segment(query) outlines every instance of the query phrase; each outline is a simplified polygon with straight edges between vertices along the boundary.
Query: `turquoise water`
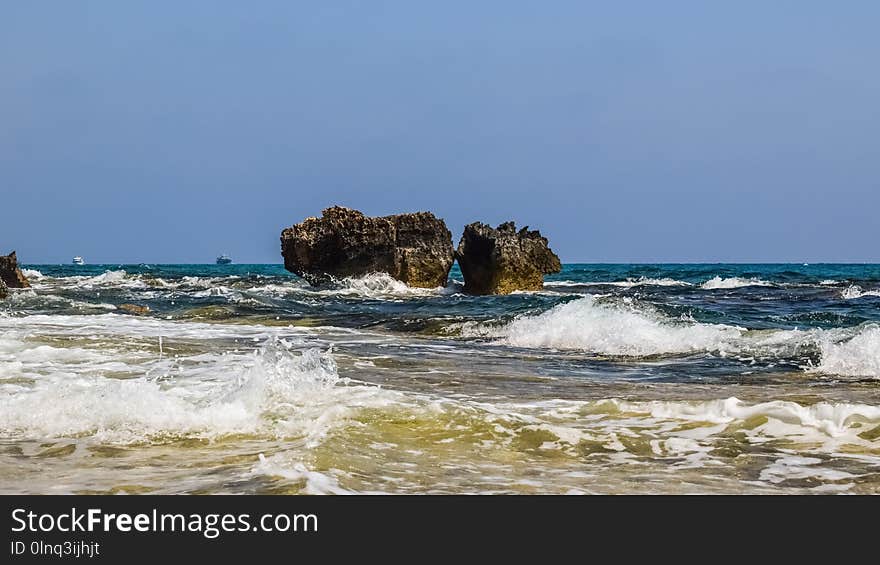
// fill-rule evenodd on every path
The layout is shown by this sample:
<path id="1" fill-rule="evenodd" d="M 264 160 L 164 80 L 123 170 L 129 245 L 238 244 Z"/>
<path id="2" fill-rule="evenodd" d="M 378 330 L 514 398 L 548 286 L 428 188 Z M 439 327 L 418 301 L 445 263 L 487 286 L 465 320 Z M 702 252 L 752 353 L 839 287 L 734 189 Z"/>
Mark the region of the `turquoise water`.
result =
<path id="1" fill-rule="evenodd" d="M 447 288 L 413 289 L 380 274 L 313 288 L 276 265 L 27 265 L 34 289 L 14 292 L 0 307 L 0 483 L 4 492 L 507 492 L 877 492 L 880 477 L 880 265 L 571 265 L 546 279 L 543 291 L 488 297 L 463 296 L 460 271 L 453 268 Z M 133 316 L 118 307 L 124 303 L 150 307 L 148 316 Z"/>

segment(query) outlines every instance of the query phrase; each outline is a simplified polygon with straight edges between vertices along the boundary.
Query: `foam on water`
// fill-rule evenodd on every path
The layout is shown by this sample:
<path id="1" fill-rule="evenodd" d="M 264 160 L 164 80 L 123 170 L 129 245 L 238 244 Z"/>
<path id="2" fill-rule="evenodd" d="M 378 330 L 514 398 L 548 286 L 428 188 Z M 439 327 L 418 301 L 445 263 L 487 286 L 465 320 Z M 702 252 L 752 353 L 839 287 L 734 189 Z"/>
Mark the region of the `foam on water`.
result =
<path id="1" fill-rule="evenodd" d="M 31 387 L 17 386 L 0 394 L 0 433 L 2 437 L 31 438 L 92 437 L 102 442 L 123 443 L 173 440 L 186 437 L 217 438 L 233 433 L 282 438 L 297 438 L 309 445 L 317 444 L 327 431 L 354 411 L 364 406 L 380 406 L 393 396 L 371 386 L 352 385 L 339 377 L 332 354 L 313 348 L 298 353 L 291 343 L 274 338 L 252 354 L 212 355 L 201 360 L 202 370 L 179 373 L 172 370 L 159 379 L 146 376 L 152 364 L 142 361 L 129 370 L 141 372 L 137 377 L 125 379 L 103 377 L 97 367 L 102 363 L 125 358 L 110 352 L 63 350 L 44 346 L 17 360 L 26 367 L 5 366 L 4 373 L 8 375 L 17 369 L 34 377 L 32 363 L 46 364 L 50 360 L 88 364 L 92 371 L 74 372 L 60 368 L 40 374 Z"/>
<path id="2" fill-rule="evenodd" d="M 340 487 L 337 480 L 331 476 L 309 469 L 303 462 L 295 460 L 291 461 L 289 457 L 280 454 L 267 457 L 260 452 L 258 462 L 251 471 L 251 475 L 263 475 L 275 477 L 281 477 L 292 481 L 305 483 L 302 494 L 318 495 L 327 494 L 353 494 L 353 492 Z"/>
<path id="3" fill-rule="evenodd" d="M 80 281 L 79 284 L 86 288 L 97 286 L 112 285 L 118 285 L 126 280 L 127 274 L 125 270 L 108 271 L 103 274 L 91 277 L 87 277 Z M 131 281 L 136 284 L 144 284 L 136 278 L 132 278 Z"/>
<path id="4" fill-rule="evenodd" d="M 336 288 L 314 290 L 315 293 L 326 296 L 347 296 L 367 298 L 397 299 L 404 298 L 437 296 L 444 294 L 449 294 L 459 291 L 458 287 L 453 283 L 446 287 L 428 288 L 411 287 L 385 273 L 373 273 L 362 276 L 345 278 L 336 282 Z"/>
<path id="5" fill-rule="evenodd" d="M 852 299 L 856 299 L 868 296 L 880 297 L 880 290 L 870 290 L 866 291 L 857 285 L 851 285 L 842 291 L 841 292 L 841 297 L 848 300 Z"/>
<path id="6" fill-rule="evenodd" d="M 586 297 L 557 306 L 537 316 L 521 316 L 499 329 L 474 329 L 464 332 L 466 336 L 479 335 L 480 331 L 491 337 L 498 337 L 502 343 L 520 347 L 570 349 L 615 356 L 643 356 L 687 353 L 720 349 L 743 334 L 743 330 L 737 327 L 669 320 L 658 313 L 645 310 L 628 299 L 610 303 L 601 303 L 593 296 Z"/>
<path id="7" fill-rule="evenodd" d="M 744 278 L 738 277 L 724 278 L 716 276 L 700 285 L 703 290 L 733 289 L 756 286 L 761 287 L 767 287 L 774 286 L 773 283 L 764 280 L 753 278 Z"/>
<path id="8" fill-rule="evenodd" d="M 273 455 L 261 455 L 248 474 L 289 482 L 297 491 L 315 494 L 362 492 L 522 492 L 522 486 L 537 492 L 553 492 L 551 476 L 563 469 L 573 488 L 585 479 L 597 479 L 630 466 L 642 476 L 661 470 L 680 478 L 688 468 L 698 474 L 729 467 L 731 457 L 741 457 L 742 468 L 730 485 L 741 490 L 747 473 L 752 485 L 776 486 L 787 481 L 810 477 L 817 479 L 814 488 L 848 490 L 858 474 L 841 470 L 840 465 L 855 464 L 863 467 L 880 463 L 870 436 L 863 433 L 880 425 L 880 407 L 858 403 L 822 402 L 810 405 L 781 400 L 751 403 L 733 397 L 702 401 L 633 401 L 611 398 L 593 401 L 560 400 L 496 403 L 408 396 L 405 402 L 386 409 L 385 416 L 373 416 L 343 430 L 338 428 L 312 453 L 283 449 Z M 539 479 L 518 473 L 555 461 Z M 764 447 L 779 443 L 801 446 L 796 456 L 785 449 L 774 451 Z M 381 470 L 376 468 L 375 459 L 384 460 Z M 334 463 L 342 456 L 344 471 Z M 451 474 L 452 468 L 469 470 Z M 591 490 L 600 483 L 590 480 Z M 421 474 L 411 474 L 418 467 Z"/>
<path id="9" fill-rule="evenodd" d="M 156 338 L 162 336 L 166 338 L 225 339 L 241 338 L 261 340 L 278 335 L 283 329 L 257 325 L 247 325 L 174 321 L 164 320 L 153 317 L 137 317 L 111 313 L 92 315 L 35 315 L 24 317 L 9 317 L 0 319 L 0 330 L 26 335 L 37 332 L 41 335 L 56 336 L 90 336 L 94 335 L 123 337 L 127 336 L 141 338 L 145 337 Z M 285 332 L 307 332 L 306 328 L 286 328 Z"/>
<path id="10" fill-rule="evenodd" d="M 413 289 L 386 275 L 369 275 L 313 287 L 273 266 L 45 266 L 27 271 L 34 288 L 14 291 L 0 305 L 0 438 L 11 448 L 0 453 L 0 492 L 114 491 L 121 483 L 162 492 L 630 492 L 735 492 L 876 491 L 880 414 L 869 378 L 880 378 L 880 324 L 873 297 L 880 280 L 880 267 L 844 266 L 569 266 L 540 293 L 492 297 L 462 296 L 460 280 L 443 289 Z M 121 303 L 148 304 L 154 313 L 140 317 L 111 312 Z M 201 315 L 219 309 L 225 316 Z"/>
<path id="11" fill-rule="evenodd" d="M 726 423 L 749 420 L 761 416 L 783 423 L 817 430 L 830 437 L 838 437 L 853 433 L 860 428 L 854 425 L 869 422 L 880 422 L 880 407 L 862 404 L 834 403 L 822 402 L 808 406 L 786 401 L 772 401 L 749 405 L 734 397 L 725 399 L 703 402 L 684 402 L 664 401 L 642 402 L 623 402 L 613 401 L 623 412 L 649 413 L 653 418 L 696 421 L 715 423 Z M 773 435 L 774 429 L 771 425 L 762 430 Z"/>
<path id="12" fill-rule="evenodd" d="M 478 323 L 461 324 L 461 336 L 496 338 L 496 343 L 520 347 L 582 351 L 602 355 L 629 357 L 640 357 L 708 353 L 752 359 L 756 357 L 784 359 L 797 357 L 799 351 L 805 348 L 819 351 L 821 360 L 818 366 L 808 365 L 805 369 L 831 374 L 880 378 L 880 327 L 874 324 L 853 328 L 794 330 L 765 330 L 751 331 L 736 326 L 702 323 L 687 319 L 674 319 L 632 298 L 603 299 L 590 295 L 559 305 L 537 315 L 521 315 L 501 327 Z"/>
<path id="13" fill-rule="evenodd" d="M 118 309 L 115 305 L 103 302 L 88 302 L 51 294 L 38 293 L 40 283 L 37 279 L 31 283 L 33 288 L 15 289 L 1 305 L 12 310 L 26 310 L 33 307 L 38 307 L 69 309 L 83 311 L 93 310 L 102 311 L 110 311 Z"/>
<path id="14" fill-rule="evenodd" d="M 603 286 L 603 285 L 627 288 L 643 286 L 652 286 L 671 287 L 682 286 L 680 287 L 694 286 L 689 282 L 666 278 L 654 278 L 642 277 L 637 279 L 628 279 L 624 281 L 590 281 L 586 282 L 566 280 L 558 281 L 545 281 L 544 287 L 552 287 L 556 286 L 563 287 L 594 286 Z"/>
<path id="15" fill-rule="evenodd" d="M 855 336 L 845 341 L 837 341 L 829 339 L 820 339 L 820 345 L 822 353 L 821 362 L 816 370 L 826 373 L 853 376 L 880 378 L 880 326 L 873 324 L 862 328 Z"/>

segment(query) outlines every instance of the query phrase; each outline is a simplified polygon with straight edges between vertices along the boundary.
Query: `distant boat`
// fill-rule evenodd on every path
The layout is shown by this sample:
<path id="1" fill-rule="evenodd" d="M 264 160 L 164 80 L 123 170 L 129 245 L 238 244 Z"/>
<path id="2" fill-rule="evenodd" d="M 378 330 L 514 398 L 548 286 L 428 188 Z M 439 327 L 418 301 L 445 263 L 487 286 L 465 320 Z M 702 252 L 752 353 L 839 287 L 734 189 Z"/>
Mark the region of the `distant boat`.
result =
<path id="1" fill-rule="evenodd" d="M 230 264 L 232 263 L 232 259 L 227 255 L 226 254 L 222 254 L 216 258 L 216 264 L 221 265 L 225 265 Z"/>
<path id="2" fill-rule="evenodd" d="M 76 265 L 84 265 L 84 261 L 82 257 L 80 256 L 76 256 L 72 258 L 72 263 Z"/>

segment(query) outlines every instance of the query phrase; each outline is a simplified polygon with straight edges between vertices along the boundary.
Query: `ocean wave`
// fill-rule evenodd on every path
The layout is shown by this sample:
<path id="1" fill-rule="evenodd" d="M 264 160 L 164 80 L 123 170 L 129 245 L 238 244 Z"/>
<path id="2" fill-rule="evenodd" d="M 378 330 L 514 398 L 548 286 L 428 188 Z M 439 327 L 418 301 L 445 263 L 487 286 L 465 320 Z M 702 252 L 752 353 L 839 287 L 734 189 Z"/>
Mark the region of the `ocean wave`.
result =
<path id="1" fill-rule="evenodd" d="M 126 280 L 127 272 L 123 270 L 112 271 L 108 270 L 101 274 L 91 277 L 87 277 L 79 281 L 79 284 L 86 288 L 95 286 L 110 285 L 117 285 Z"/>
<path id="2" fill-rule="evenodd" d="M 595 296 L 587 296 L 555 307 L 537 316 L 520 316 L 501 328 L 492 328 L 484 326 L 463 328 L 463 337 L 494 337 L 504 344 L 521 347 L 580 350 L 603 355 L 640 357 L 644 356 L 687 353 L 721 349 L 745 331 L 740 327 L 675 321 L 626 299 L 611 303 L 597 301 Z"/>
<path id="3" fill-rule="evenodd" d="M 775 330 L 751 330 L 729 325 L 703 323 L 681 318 L 672 318 L 643 303 L 629 298 L 605 300 L 589 295 L 583 298 L 562 304 L 536 315 L 522 315 L 501 326 L 472 322 L 460 324 L 460 336 L 467 338 L 491 338 L 498 344 L 518 347 L 581 351 L 593 354 L 626 357 L 644 357 L 712 353 L 746 360 L 758 358 L 797 359 L 806 357 L 804 369 L 825 373 L 847 376 L 880 378 L 880 326 L 870 324 L 853 328 Z M 814 366 L 807 356 L 814 351 L 819 356 L 819 363 Z"/>
<path id="4" fill-rule="evenodd" d="M 279 283 L 277 278 L 266 281 L 246 279 L 236 275 L 219 277 L 213 276 L 185 276 L 178 279 L 166 279 L 143 274 L 130 274 L 122 270 L 106 272 L 92 277 L 66 277 L 55 280 L 64 284 L 87 289 L 99 287 L 113 287 L 123 289 L 178 292 L 196 298 L 218 297 L 241 301 L 243 292 L 274 298 L 287 298 L 298 295 L 333 297 L 354 297 L 384 299 L 400 299 L 454 294 L 461 291 L 462 285 L 452 281 L 447 287 L 429 288 L 411 287 L 385 273 L 373 273 L 358 277 L 352 277 L 336 280 L 323 287 L 312 287 L 299 278 Z"/>
<path id="5" fill-rule="evenodd" d="M 852 299 L 856 299 L 868 296 L 875 297 L 880 297 L 880 290 L 870 290 L 866 291 L 857 285 L 851 285 L 842 291 L 841 292 L 841 297 L 848 300 Z"/>
<path id="6" fill-rule="evenodd" d="M 821 361 L 815 370 L 824 373 L 830 374 L 863 377 L 880 378 L 880 326 L 873 324 L 864 327 L 854 336 L 846 340 L 820 339 Z"/>
<path id="7" fill-rule="evenodd" d="M 286 334 L 309 332 L 309 328 L 295 327 L 282 328 L 251 324 L 208 323 L 201 322 L 168 320 L 153 317 L 142 317 L 111 313 L 103 313 L 92 315 L 77 314 L 73 315 L 54 315 L 36 314 L 24 317 L 10 317 L 0 320 L 0 331 L 12 336 L 40 335 L 64 338 L 88 336 L 97 336 L 115 339 L 121 337 L 129 339 L 160 338 L 158 337 L 202 340 L 225 339 L 241 339 L 259 342 L 276 337 L 282 332 Z M 289 335 L 283 335 L 289 340 Z"/>
<path id="8" fill-rule="evenodd" d="M 737 277 L 723 278 L 719 276 L 715 276 L 701 284 L 700 287 L 705 290 L 733 289 L 758 286 L 759 287 L 765 287 L 776 286 L 772 283 L 761 279 L 753 278 L 745 278 Z"/>
<path id="9" fill-rule="evenodd" d="M 164 378 L 141 377 L 121 380 L 92 373 L 70 378 L 63 374 L 45 375 L 31 388 L 0 396 L 0 435 L 7 437 L 92 437 L 103 442 L 127 444 L 145 441 L 171 441 L 181 437 L 216 438 L 231 434 L 248 434 L 278 438 L 296 438 L 308 445 L 317 445 L 327 431 L 360 407 L 380 404 L 389 396 L 376 387 L 352 385 L 338 375 L 334 358 L 330 353 L 313 348 L 297 353 L 291 343 L 276 339 L 267 342 L 258 350 L 231 363 L 228 356 L 215 355 L 213 369 L 205 373 L 226 375 L 219 382 L 193 378 L 175 380 L 172 371 Z M 70 353 L 83 361 L 100 354 L 93 351 L 88 357 L 73 349 Z"/>
<path id="10" fill-rule="evenodd" d="M 642 277 L 637 279 L 632 278 L 624 281 L 574 281 L 570 280 L 554 281 L 545 281 L 544 287 L 556 287 L 605 286 L 615 286 L 627 288 L 642 286 L 664 286 L 668 287 L 681 286 L 694 286 L 688 282 L 667 278 L 652 278 Z"/>
<path id="11" fill-rule="evenodd" d="M 118 309 L 115 305 L 107 303 L 91 302 L 84 301 L 53 294 L 44 293 L 37 282 L 31 288 L 15 289 L 4 302 L 11 310 L 19 310 L 26 311 L 32 309 L 40 309 L 47 308 L 80 311 L 98 310 L 105 311 Z"/>
<path id="12" fill-rule="evenodd" d="M 416 297 L 425 297 L 454 294 L 461 291 L 461 287 L 452 281 L 447 287 L 425 288 L 411 287 L 385 273 L 372 273 L 362 276 L 344 278 L 334 282 L 334 288 L 303 289 L 303 291 L 325 296 L 346 296 L 367 298 L 392 299 L 402 299 Z"/>
<path id="13" fill-rule="evenodd" d="M 149 285 L 147 279 L 152 282 L 152 278 L 139 274 L 131 274 L 124 270 L 119 270 L 108 270 L 98 275 L 78 275 L 57 277 L 45 276 L 34 280 L 38 283 L 34 286 L 40 290 L 53 289 L 82 289 L 89 290 L 110 288 L 133 289 L 144 289 L 157 284 Z"/>
<path id="14" fill-rule="evenodd" d="M 31 281 L 39 280 L 44 278 L 44 275 L 39 270 L 23 268 L 22 273 Z"/>

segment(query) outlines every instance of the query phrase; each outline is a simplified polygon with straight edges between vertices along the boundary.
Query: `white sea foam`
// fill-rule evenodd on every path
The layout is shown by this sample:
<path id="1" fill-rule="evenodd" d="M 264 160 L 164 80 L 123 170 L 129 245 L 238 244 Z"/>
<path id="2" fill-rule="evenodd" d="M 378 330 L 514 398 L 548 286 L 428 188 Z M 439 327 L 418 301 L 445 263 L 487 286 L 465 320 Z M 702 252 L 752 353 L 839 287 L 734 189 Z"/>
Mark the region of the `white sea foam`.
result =
<path id="1" fill-rule="evenodd" d="M 426 288 L 411 287 L 385 273 L 373 273 L 362 276 L 345 278 L 337 282 L 337 288 L 320 289 L 312 292 L 325 296 L 346 296 L 370 298 L 398 299 L 452 294 L 459 291 L 460 287 L 454 283 L 446 287 Z"/>
<path id="2" fill-rule="evenodd" d="M 202 371 L 189 371 L 186 378 L 174 379 L 174 372 L 159 380 L 142 375 L 136 378 L 120 379 L 100 376 L 100 371 L 77 373 L 64 370 L 43 374 L 31 387 L 0 395 L 0 435 L 7 437 L 53 437 L 90 436 L 106 442 L 126 443 L 187 437 L 213 438 L 231 434 L 249 434 L 265 436 L 298 438 L 309 446 L 318 444 L 326 432 L 361 406 L 380 405 L 392 394 L 367 386 L 340 386 L 347 383 L 338 376 L 333 356 L 316 348 L 297 353 L 290 342 L 271 340 L 252 354 L 209 356 Z M 65 350 L 43 346 L 18 362 L 28 365 L 36 361 L 43 363 L 52 357 L 60 361 L 93 365 L 117 358 L 112 352 Z M 136 367 L 143 371 L 150 365 L 141 363 Z"/>
<path id="3" fill-rule="evenodd" d="M 109 270 L 100 275 L 89 277 L 81 281 L 80 284 L 85 287 L 104 285 L 111 285 L 120 283 L 126 280 L 127 272 L 123 270 L 111 271 Z"/>
<path id="4" fill-rule="evenodd" d="M 582 350 L 593 353 L 620 356 L 640 356 L 687 353 L 722 349 L 733 340 L 740 337 L 744 330 L 732 326 L 705 324 L 672 320 L 658 313 L 641 308 L 628 299 L 612 303 L 599 303 L 593 295 L 554 307 L 538 316 L 521 316 L 500 329 L 484 330 L 486 335 L 499 338 L 502 343 L 522 347 Z M 474 335 L 481 330 L 465 330 L 466 335 Z"/>
<path id="5" fill-rule="evenodd" d="M 805 457 L 793 455 L 787 455 L 780 458 L 761 471 L 759 478 L 763 481 L 775 484 L 794 479 L 817 479 L 823 482 L 829 480 L 830 484 L 821 485 L 823 489 L 831 492 L 848 490 L 852 484 L 833 484 L 845 480 L 850 480 L 858 477 L 848 472 L 821 467 L 822 459 L 814 457 Z"/>
<path id="6" fill-rule="evenodd" d="M 284 329 L 258 325 L 250 325 L 188 322 L 164 320 L 152 317 L 137 317 L 111 313 L 95 315 L 33 315 L 25 317 L 11 317 L 0 319 L 0 330 L 25 336 L 35 332 L 41 335 L 66 337 L 75 336 L 85 336 L 155 338 L 162 336 L 167 338 L 202 339 L 230 339 L 239 338 L 263 340 L 272 337 L 276 337 L 283 332 L 287 334 L 295 332 L 304 333 L 310 330 L 300 327 Z"/>
<path id="7" fill-rule="evenodd" d="M 31 281 L 39 280 L 44 278 L 44 274 L 39 271 L 34 269 L 22 269 L 22 273 Z"/>
<path id="8" fill-rule="evenodd" d="M 701 284 L 701 288 L 705 290 L 733 289 L 753 286 L 764 287 L 774 286 L 773 283 L 759 279 L 753 278 L 744 278 L 738 277 L 724 278 L 717 276 Z"/>
<path id="9" fill-rule="evenodd" d="M 36 287 L 40 289 L 55 288 L 74 288 L 91 290 L 109 288 L 143 289 L 151 285 L 146 282 L 148 278 L 142 275 L 131 274 L 121 270 L 108 270 L 101 274 L 92 276 L 86 275 L 80 275 L 61 277 L 52 277 L 44 276 L 40 278 L 34 279 L 37 283 Z M 162 286 L 160 282 L 155 284 L 154 279 L 149 279 L 153 286 Z"/>
<path id="10" fill-rule="evenodd" d="M 643 277 L 636 279 L 628 279 L 624 281 L 573 281 L 569 280 L 555 281 L 546 281 L 543 287 L 569 287 L 592 286 L 615 286 L 627 288 L 642 286 L 665 286 L 669 287 L 676 286 L 692 286 L 692 284 L 685 281 L 681 281 L 669 278 L 650 278 Z"/>
<path id="11" fill-rule="evenodd" d="M 880 326 L 872 324 L 862 328 L 854 337 L 844 341 L 831 340 L 826 338 L 819 341 L 822 353 L 821 361 L 816 370 L 824 373 L 853 376 L 880 378 Z"/>
<path id="12" fill-rule="evenodd" d="M 38 307 L 67 308 L 85 311 L 90 310 L 117 310 L 116 306 L 108 303 L 94 303 L 71 299 L 61 296 L 39 292 L 40 281 L 34 281 L 33 288 L 18 289 L 7 298 L 6 303 L 14 309 L 20 309 L 24 310 L 35 306 Z"/>
<path id="13" fill-rule="evenodd" d="M 872 290 L 866 291 L 857 285 L 851 285 L 842 291 L 841 292 L 841 297 L 848 300 L 851 299 L 856 299 L 868 296 L 880 297 L 880 290 Z"/>
<path id="14" fill-rule="evenodd" d="M 876 455 L 853 454 L 853 448 L 870 452 L 876 447 L 870 436 L 864 434 L 880 425 L 880 406 L 859 403 L 824 402 L 808 405 L 782 400 L 749 403 L 730 397 L 710 400 L 626 400 L 615 398 L 586 402 L 559 399 L 543 401 L 530 406 L 514 403 L 493 406 L 485 418 L 495 424 L 497 434 L 518 434 L 525 430 L 540 431 L 549 436 L 540 448 L 557 450 L 579 456 L 578 445 L 600 446 L 617 464 L 630 462 L 634 449 L 643 459 L 645 454 L 638 452 L 649 445 L 652 456 L 674 456 L 679 461 L 669 462 L 676 470 L 729 465 L 722 454 L 721 459 L 713 452 L 721 444 L 728 444 L 735 429 L 738 443 L 760 445 L 779 440 L 799 443 L 798 452 L 809 455 L 832 455 L 839 460 L 849 457 L 877 465 L 880 460 Z M 758 480 L 774 484 L 782 480 L 804 476 L 799 470 L 777 469 L 771 461 Z M 817 461 L 816 475 L 832 480 L 850 478 Z M 788 450 L 783 450 L 782 456 L 787 457 Z"/>
<path id="15" fill-rule="evenodd" d="M 700 402 L 664 401 L 636 402 L 615 402 L 622 412 L 649 412 L 654 418 L 700 421 L 714 423 L 729 423 L 735 421 L 745 421 L 760 415 L 779 422 L 817 430 L 828 436 L 835 437 L 851 434 L 857 429 L 853 424 L 868 422 L 880 422 L 880 406 L 860 404 L 822 402 L 806 406 L 792 402 L 778 400 L 749 405 L 734 397 L 726 399 Z M 774 432 L 773 427 L 766 427 L 765 431 Z"/>
<path id="16" fill-rule="evenodd" d="M 523 315 L 500 327 L 482 323 L 468 322 L 459 326 L 462 337 L 496 338 L 496 343 L 520 347 L 583 351 L 603 355 L 631 357 L 686 354 L 702 352 L 733 356 L 747 360 L 757 358 L 796 358 L 805 347 L 820 351 L 821 360 L 817 366 L 805 366 L 807 370 L 846 376 L 864 376 L 880 378 L 880 327 L 875 324 L 853 328 L 793 330 L 748 330 L 730 325 L 702 323 L 684 319 L 674 319 L 633 299 L 600 300 L 597 296 L 589 296 L 563 304 L 537 315 Z"/>
<path id="17" fill-rule="evenodd" d="M 621 281 L 606 283 L 615 286 L 627 287 L 644 286 L 692 286 L 690 283 L 669 278 L 647 278 L 643 277 L 638 279 L 630 279 L 625 281 Z"/>
<path id="18" fill-rule="evenodd" d="M 293 461 L 282 455 L 274 455 L 268 458 L 261 452 L 258 457 L 259 461 L 251 470 L 251 474 L 280 477 L 297 482 L 301 481 L 305 483 L 301 493 L 306 494 L 316 495 L 325 494 L 353 494 L 353 492 L 340 487 L 337 480 L 331 476 L 309 469 L 302 461 Z"/>

